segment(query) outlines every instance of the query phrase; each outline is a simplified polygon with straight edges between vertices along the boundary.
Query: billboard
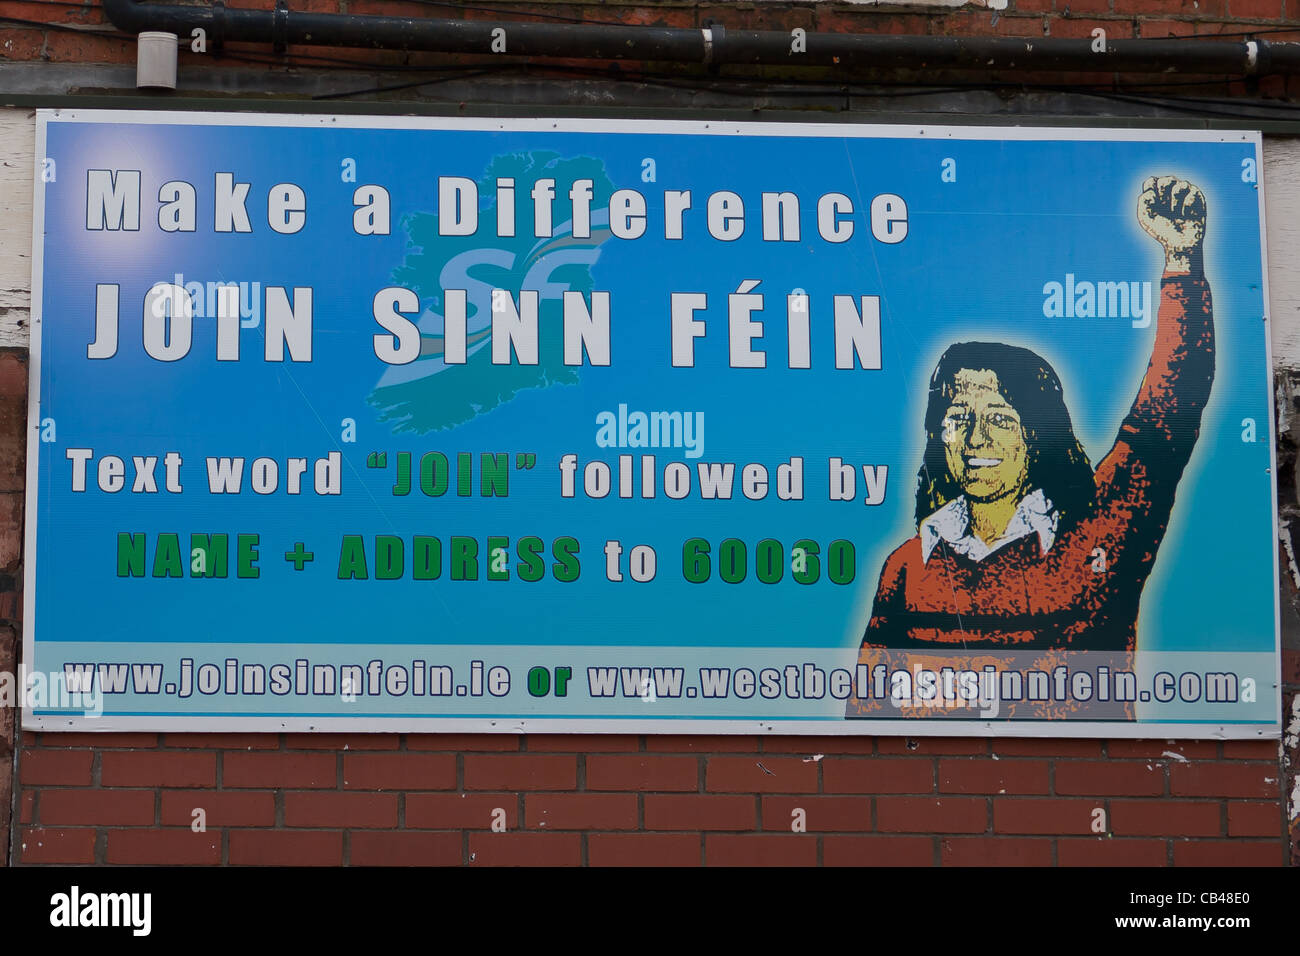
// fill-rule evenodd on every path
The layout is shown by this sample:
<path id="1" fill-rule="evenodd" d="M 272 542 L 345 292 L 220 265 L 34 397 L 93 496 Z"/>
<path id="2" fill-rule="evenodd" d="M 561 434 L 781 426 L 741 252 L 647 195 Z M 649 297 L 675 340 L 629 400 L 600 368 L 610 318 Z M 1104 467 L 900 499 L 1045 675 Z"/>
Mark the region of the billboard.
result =
<path id="1" fill-rule="evenodd" d="M 25 608 L 25 727 L 44 729 L 289 729 L 1253 736 L 1279 733 L 1277 569 L 1270 370 L 1258 134 L 1197 132 L 43 111 L 38 116 Z"/>

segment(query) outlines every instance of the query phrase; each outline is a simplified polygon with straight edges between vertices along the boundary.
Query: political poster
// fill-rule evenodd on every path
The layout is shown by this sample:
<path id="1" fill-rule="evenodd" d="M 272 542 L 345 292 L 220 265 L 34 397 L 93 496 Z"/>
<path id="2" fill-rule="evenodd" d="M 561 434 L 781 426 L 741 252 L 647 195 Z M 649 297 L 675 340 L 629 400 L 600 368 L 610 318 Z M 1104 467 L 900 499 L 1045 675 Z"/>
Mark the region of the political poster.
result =
<path id="1" fill-rule="evenodd" d="M 38 113 L 25 608 L 24 726 L 34 729 L 292 729 L 1256 737 L 1279 733 L 1277 551 L 1261 145 L 1258 133 L 573 119 L 463 119 L 59 110 Z"/>

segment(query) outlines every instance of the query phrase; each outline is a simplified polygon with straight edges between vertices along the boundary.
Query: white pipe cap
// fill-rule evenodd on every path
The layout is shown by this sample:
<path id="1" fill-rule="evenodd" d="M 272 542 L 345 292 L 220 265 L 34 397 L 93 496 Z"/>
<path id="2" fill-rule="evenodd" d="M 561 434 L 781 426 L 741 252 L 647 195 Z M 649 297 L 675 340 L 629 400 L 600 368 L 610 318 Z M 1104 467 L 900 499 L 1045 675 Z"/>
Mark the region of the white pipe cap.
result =
<path id="1" fill-rule="evenodd" d="M 178 37 L 175 33 L 151 31 L 139 33 L 137 47 L 137 88 L 151 88 L 176 89 L 178 50 Z"/>

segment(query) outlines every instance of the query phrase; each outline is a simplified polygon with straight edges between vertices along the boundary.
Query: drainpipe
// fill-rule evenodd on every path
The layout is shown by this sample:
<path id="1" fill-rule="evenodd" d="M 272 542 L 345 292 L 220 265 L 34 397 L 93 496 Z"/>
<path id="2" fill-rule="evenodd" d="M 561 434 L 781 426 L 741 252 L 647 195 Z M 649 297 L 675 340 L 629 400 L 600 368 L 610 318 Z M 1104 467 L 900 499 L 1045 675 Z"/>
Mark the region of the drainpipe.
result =
<path id="1" fill-rule="evenodd" d="M 229 8 L 220 0 L 209 6 L 186 6 L 137 0 L 102 0 L 107 18 L 119 29 L 132 34 L 162 30 L 188 39 L 194 29 L 203 29 L 212 45 L 227 41 L 269 43 L 282 52 L 289 43 L 313 45 L 487 55 L 504 44 L 498 55 L 519 57 L 858 68 L 1102 72 L 1241 75 L 1300 72 L 1300 43 L 1259 41 L 1227 42 L 1202 39 L 1155 40 L 1135 39 L 1106 41 L 1102 52 L 1095 51 L 1092 39 L 927 36 L 809 33 L 796 45 L 791 32 L 738 30 L 715 27 L 701 29 L 385 17 L 289 11 L 284 0 L 270 11 Z"/>

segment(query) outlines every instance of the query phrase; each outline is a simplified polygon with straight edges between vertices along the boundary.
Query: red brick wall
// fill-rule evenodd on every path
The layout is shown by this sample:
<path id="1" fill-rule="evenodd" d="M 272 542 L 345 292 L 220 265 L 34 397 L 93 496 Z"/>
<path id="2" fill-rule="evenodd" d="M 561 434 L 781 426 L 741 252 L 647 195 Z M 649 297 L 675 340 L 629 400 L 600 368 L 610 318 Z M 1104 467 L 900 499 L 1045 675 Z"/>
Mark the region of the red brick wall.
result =
<path id="1" fill-rule="evenodd" d="M 907 738 L 794 738 L 552 735 L 74 734 L 23 734 L 19 787 L 21 819 L 14 845 L 17 863 L 199 864 L 654 865 L 1282 865 L 1286 858 L 1277 743 Z M 191 828 L 198 808 L 205 810 L 206 832 Z M 1092 831 L 1098 808 L 1104 811 L 1105 834 Z M 801 809 L 807 832 L 791 832 Z"/>
<path id="2" fill-rule="evenodd" d="M 618 864 L 1087 864 L 1195 865 L 1300 863 L 1300 832 L 1288 832 L 1284 795 L 1293 786 L 1294 764 L 1283 765 L 1277 743 L 654 736 L 21 734 L 17 785 L 9 775 L 17 735 L 13 709 L 0 709 L 0 857 L 20 863 Z M 550 12 L 598 20 L 696 27 L 707 20 L 752 28 L 935 34 L 1087 37 L 1099 25 L 1113 38 L 1238 33 L 1255 29 L 1271 39 L 1300 40 L 1300 0 L 1012 0 L 1011 10 L 872 8 L 832 3 L 614 3 L 546 5 Z M 21 560 L 26 368 L 23 352 L 0 352 L 0 669 L 12 671 L 21 633 Z M 113 36 L 96 1 L 80 7 L 0 0 L 0 59 L 92 64 L 134 62 L 134 40 Z M 291 9 L 486 18 L 490 13 L 383 0 L 290 0 Z M 1291 698 L 1300 684 L 1300 653 L 1286 652 L 1282 663 Z M 1285 94 L 1281 80 L 1265 78 L 1257 87 L 1233 83 L 1232 92 Z M 181 64 L 265 69 L 184 52 Z M 402 63 L 406 54 L 347 51 L 348 58 Z M 206 832 L 192 830 L 195 809 L 205 810 Z M 237 0 L 232 6 L 269 7 L 272 0 Z M 492 830 L 496 810 L 504 811 L 505 833 Z M 799 809 L 807 832 L 791 832 Z"/>

